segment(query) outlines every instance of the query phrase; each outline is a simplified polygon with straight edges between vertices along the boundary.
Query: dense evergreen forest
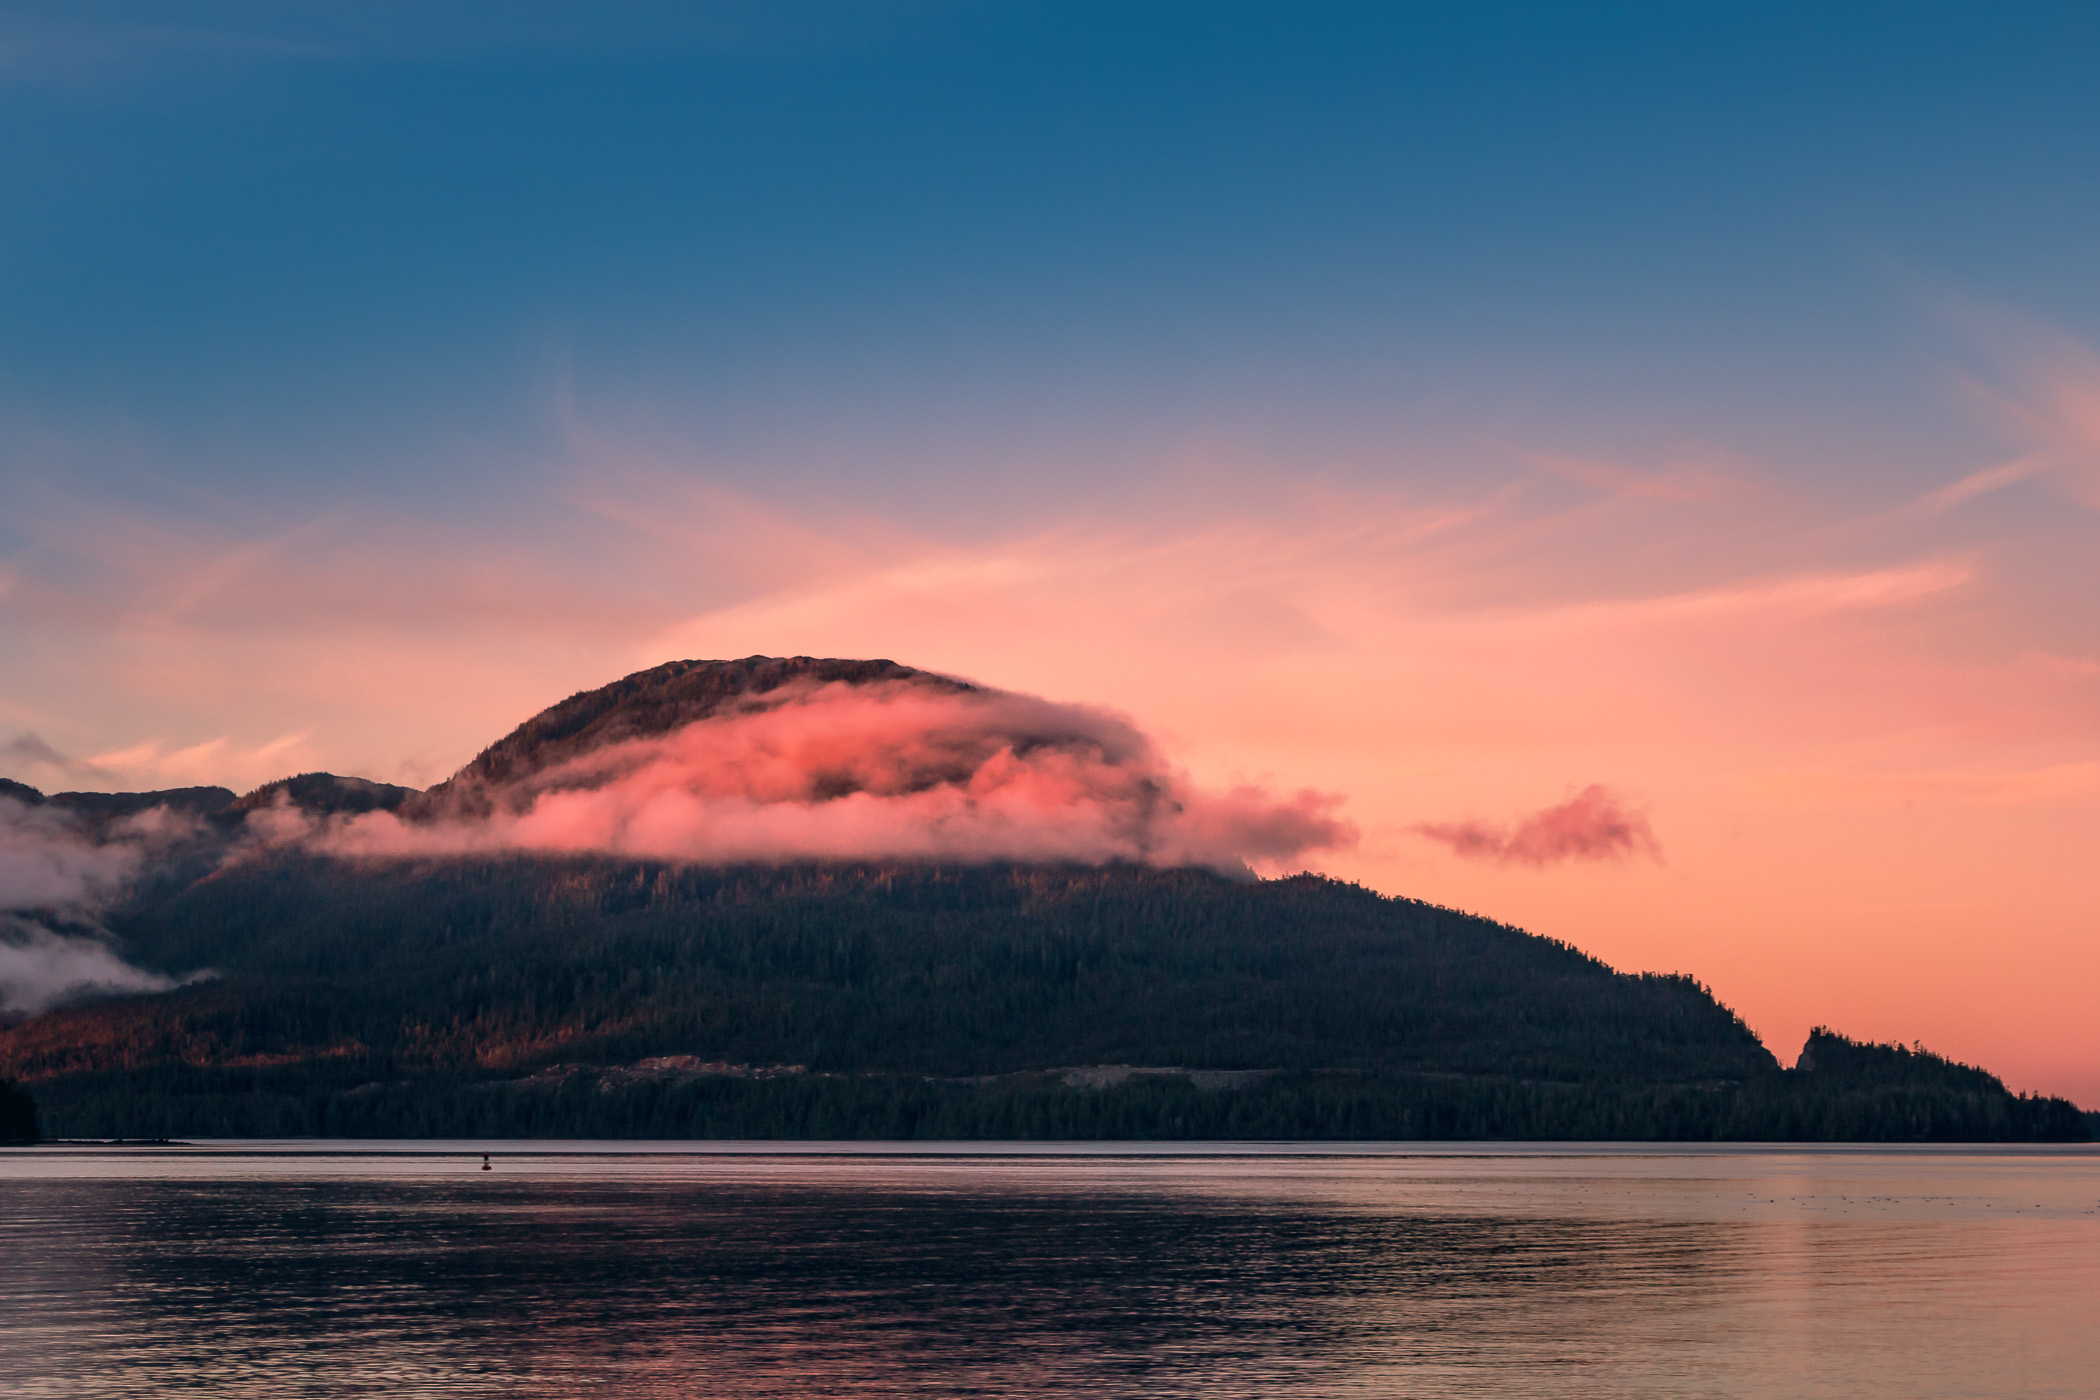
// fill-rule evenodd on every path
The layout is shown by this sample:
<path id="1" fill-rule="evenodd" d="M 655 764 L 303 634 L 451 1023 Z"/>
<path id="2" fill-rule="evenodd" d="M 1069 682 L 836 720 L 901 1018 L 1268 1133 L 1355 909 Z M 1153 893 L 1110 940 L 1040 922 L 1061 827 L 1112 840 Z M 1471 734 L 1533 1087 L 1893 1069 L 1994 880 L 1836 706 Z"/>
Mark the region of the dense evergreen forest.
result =
<path id="1" fill-rule="evenodd" d="M 439 1074 L 390 1082 L 351 1083 L 368 1065 L 200 1069 L 181 1067 L 125 1074 L 72 1076 L 43 1090 L 54 1135 L 148 1138 L 270 1136 L 498 1138 L 1021 1140 L 1437 1140 L 1856 1141 L 1898 1142 L 2083 1141 L 2090 1135 L 2086 1118 L 2065 1101 L 1990 1091 L 1939 1091 L 1776 1071 L 1746 1082 L 1697 1084 L 1571 1083 L 1481 1077 L 1306 1071 L 1263 1075 L 1244 1085 L 1206 1086 L 1200 1075 L 1145 1071 L 1117 1079 L 1086 1071 L 1005 1077 L 983 1082 L 898 1075 L 715 1071 L 684 1075 L 590 1071 L 515 1082 Z"/>
<path id="2" fill-rule="evenodd" d="M 217 974 L 178 991 L 58 1010 L 0 1030 L 0 1072 L 30 1085 L 52 1136 L 597 1136 L 604 1137 L 2064 1140 L 2088 1136 L 2086 1118 L 2064 1101 L 2014 1096 L 1983 1071 L 1819 1032 L 1802 1070 L 1783 1071 L 1734 1015 L 1689 977 L 1619 974 L 1575 949 L 1491 921 L 1314 877 L 1255 883 L 1190 869 L 842 864 L 715 869 L 593 857 L 360 862 L 278 851 L 142 897 L 110 919 L 132 958 L 158 970 Z"/>

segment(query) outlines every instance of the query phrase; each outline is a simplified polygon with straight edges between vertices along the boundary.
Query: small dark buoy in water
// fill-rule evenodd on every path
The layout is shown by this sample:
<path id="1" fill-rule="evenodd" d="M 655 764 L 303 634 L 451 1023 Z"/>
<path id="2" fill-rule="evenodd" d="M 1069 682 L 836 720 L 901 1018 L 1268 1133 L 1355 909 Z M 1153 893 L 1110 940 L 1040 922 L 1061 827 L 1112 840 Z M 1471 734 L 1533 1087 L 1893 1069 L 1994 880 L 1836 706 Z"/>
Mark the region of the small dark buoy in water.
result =
<path id="1" fill-rule="evenodd" d="M 481 1166 L 481 1170 L 486 1171 L 491 1170 L 491 1164 L 488 1154 L 484 1154 L 483 1160 Z"/>

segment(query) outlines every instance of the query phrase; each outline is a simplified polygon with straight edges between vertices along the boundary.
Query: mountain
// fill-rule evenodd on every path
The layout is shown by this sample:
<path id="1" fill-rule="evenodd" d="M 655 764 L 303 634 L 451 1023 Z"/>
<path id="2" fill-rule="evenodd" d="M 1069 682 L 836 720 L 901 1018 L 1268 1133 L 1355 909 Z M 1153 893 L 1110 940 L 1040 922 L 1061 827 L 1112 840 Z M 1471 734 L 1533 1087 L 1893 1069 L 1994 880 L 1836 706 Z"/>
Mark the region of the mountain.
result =
<path id="1" fill-rule="evenodd" d="M 43 807 L 71 818 L 80 830 L 96 838 L 106 837 L 119 822 L 162 811 L 180 817 L 215 818 L 231 812 L 238 799 L 230 789 L 212 786 L 120 793 L 69 791 L 47 795 L 25 784 L 0 778 L 0 796 L 29 807 Z"/>
<path id="2" fill-rule="evenodd" d="M 229 803 L 212 815 L 230 817 L 285 804 L 311 815 L 325 816 L 399 810 L 405 802 L 417 796 L 417 789 L 313 771 L 268 783 Z"/>
<path id="3" fill-rule="evenodd" d="M 1258 882 L 1226 861 L 792 857 L 730 862 L 539 845 L 550 804 L 639 793 L 618 831 L 655 829 L 702 797 L 701 838 L 725 823 L 814 823 L 844 808 L 864 825 L 1027 819 L 1074 825 L 1065 807 L 1038 817 L 1043 790 L 1085 804 L 1086 829 L 1135 845 L 1208 811 L 1112 716 L 1014 698 L 885 662 L 749 658 L 662 666 L 552 706 L 427 793 L 315 773 L 185 808 L 126 895 L 97 916 L 142 978 L 193 979 L 169 990 L 59 1005 L 0 1028 L 0 1074 L 34 1090 L 48 1133 L 79 1136 L 594 1136 L 2063 1139 L 2087 1136 L 2086 1119 L 2064 1101 L 2012 1095 L 1990 1075 L 1900 1047 L 1862 1046 L 1820 1029 L 1796 1069 L 1784 1071 L 1737 1017 L 1690 977 L 1619 973 L 1569 946 L 1485 919 L 1312 876 Z M 993 806 L 1008 778 L 1037 806 Z"/>

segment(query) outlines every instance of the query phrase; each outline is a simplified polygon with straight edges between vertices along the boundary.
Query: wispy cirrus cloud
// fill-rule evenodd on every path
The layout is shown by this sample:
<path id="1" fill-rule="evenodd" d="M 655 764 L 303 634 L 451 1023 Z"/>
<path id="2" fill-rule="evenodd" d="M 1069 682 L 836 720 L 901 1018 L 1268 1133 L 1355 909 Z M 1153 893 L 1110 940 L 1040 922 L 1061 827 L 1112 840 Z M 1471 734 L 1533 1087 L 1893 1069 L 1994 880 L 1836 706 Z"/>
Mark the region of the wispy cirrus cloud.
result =
<path id="1" fill-rule="evenodd" d="M 1535 452 L 1518 452 L 1517 459 L 1550 474 L 1609 496 L 1620 496 L 1670 502 L 1707 501 L 1746 494 L 1747 483 L 1720 466 L 1704 462 L 1679 462 L 1657 469 L 1642 469 L 1614 461 Z"/>
<path id="2" fill-rule="evenodd" d="M 2003 308 L 1950 298 L 1949 319 L 1961 326 L 1991 368 L 1959 377 L 1972 399 L 2006 435 L 2030 449 L 2018 459 L 1974 472 L 1926 498 L 1929 505 L 1945 507 L 2027 480 L 2040 480 L 2089 508 L 2100 509 L 2100 350 L 2051 326 Z"/>
<path id="3" fill-rule="evenodd" d="M 22 732 L 0 746 L 0 776 L 7 776 L 39 786 L 48 785 L 55 779 L 58 783 L 69 786 L 77 782 L 105 782 L 111 775 L 89 763 L 71 758 L 56 749 L 33 732 Z"/>
<path id="4" fill-rule="evenodd" d="M 2049 454 L 2033 453 L 2014 460 L 1981 469 L 1926 495 L 1919 503 L 1923 509 L 1936 513 L 1952 509 L 1968 501 L 2047 474 L 2057 465 Z"/>
<path id="5" fill-rule="evenodd" d="M 254 786 L 310 765 L 309 731 L 297 731 L 251 746 L 240 746 L 224 735 L 171 750 L 162 740 L 148 740 L 82 759 L 66 755 L 32 732 L 22 732 L 0 746 L 0 775 L 45 789 L 148 790 L 186 786 Z"/>

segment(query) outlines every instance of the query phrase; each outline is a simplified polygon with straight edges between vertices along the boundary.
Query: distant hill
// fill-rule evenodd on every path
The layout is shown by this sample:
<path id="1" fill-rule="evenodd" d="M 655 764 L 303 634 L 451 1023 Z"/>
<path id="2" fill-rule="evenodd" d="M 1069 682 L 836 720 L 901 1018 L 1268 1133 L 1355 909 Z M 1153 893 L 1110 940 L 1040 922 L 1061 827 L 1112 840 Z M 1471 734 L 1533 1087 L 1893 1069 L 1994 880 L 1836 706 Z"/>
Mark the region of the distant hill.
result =
<path id="1" fill-rule="evenodd" d="M 394 811 L 419 794 L 416 789 L 320 772 L 311 772 L 268 783 L 226 805 L 218 814 L 230 816 L 268 808 L 282 803 L 314 815 L 356 814 L 373 811 Z"/>
<path id="2" fill-rule="evenodd" d="M 161 809 L 181 816 L 211 818 L 229 815 L 237 799 L 231 790 L 214 786 L 120 793 L 65 791 L 47 796 L 20 783 L 11 783 L 0 795 L 62 811 L 74 817 L 84 831 L 99 838 L 108 834 L 119 822 Z"/>
<path id="3" fill-rule="evenodd" d="M 207 786 L 142 792 L 114 793 L 83 791 L 59 792 L 46 799 L 52 806 L 68 810 L 95 821 L 107 821 L 161 808 L 190 815 L 209 816 L 227 811 L 236 800 L 231 790 L 222 787 Z"/>
<path id="4" fill-rule="evenodd" d="M 1999 1134 L 1977 1131 L 1978 1125 L 2005 1124 L 2005 1137 L 2026 1136 L 2011 1125 L 2033 1124 L 2033 1137 L 2045 1140 L 2082 1140 L 2075 1119 L 2086 1117 L 2067 1101 L 2043 1096 L 2013 1096 L 1996 1076 L 1975 1067 L 1957 1063 L 1914 1046 L 1856 1042 L 1823 1026 L 1812 1030 L 1794 1069 L 1785 1078 L 1793 1085 L 1788 1111 L 1795 1136 L 1811 1140 L 1856 1137 L 1900 1141 L 1958 1140 L 1972 1136 L 1988 1138 Z"/>
<path id="5" fill-rule="evenodd" d="M 189 789 L 175 799 L 207 820 L 102 920 L 132 962 L 157 973 L 215 975 L 172 991 L 65 1006 L 0 1028 L 0 1074 L 30 1087 L 54 1136 L 292 1135 L 2051 1140 L 2088 1137 L 2087 1119 L 2064 1101 L 2012 1095 L 1989 1074 L 1900 1047 L 1861 1045 L 1819 1029 L 1796 1070 L 1783 1070 L 1738 1018 L 1690 977 L 1619 973 L 1573 948 L 1482 918 L 1311 876 L 1261 882 L 1197 868 L 1000 861 L 806 861 L 718 866 L 595 855 L 511 853 L 357 859 L 248 839 L 248 814 L 285 805 L 333 821 L 391 812 L 410 823 L 472 819 L 604 745 L 664 735 L 792 684 L 904 684 L 951 696 L 972 688 L 888 662 L 755 658 L 663 666 L 552 706 L 430 792 L 310 773 L 247 794 Z M 96 823 L 139 805 L 107 795 L 77 810 Z M 1049 715 L 1042 743 L 1084 745 Z"/>

